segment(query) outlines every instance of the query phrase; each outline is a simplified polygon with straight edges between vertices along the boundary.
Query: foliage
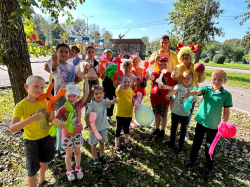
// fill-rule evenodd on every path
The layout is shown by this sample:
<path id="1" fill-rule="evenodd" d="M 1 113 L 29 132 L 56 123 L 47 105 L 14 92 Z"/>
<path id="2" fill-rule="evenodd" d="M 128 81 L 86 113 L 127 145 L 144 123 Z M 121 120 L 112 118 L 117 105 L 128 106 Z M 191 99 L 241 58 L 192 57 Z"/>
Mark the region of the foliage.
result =
<path id="1" fill-rule="evenodd" d="M 250 63 L 250 53 L 249 53 L 247 54 L 246 54 L 244 58 L 245 58 L 248 63 Z"/>
<path id="2" fill-rule="evenodd" d="M 231 59 L 225 59 L 225 62 L 223 63 L 230 63 L 231 61 Z"/>
<path id="3" fill-rule="evenodd" d="M 210 59 L 209 57 L 206 57 L 206 59 L 205 57 L 203 61 L 206 63 L 209 63 Z"/>
<path id="4" fill-rule="evenodd" d="M 219 64 L 223 64 L 225 60 L 225 56 L 221 54 L 218 54 L 214 56 L 213 61 L 215 63 Z"/>
<path id="5" fill-rule="evenodd" d="M 250 65 L 248 64 L 232 63 L 234 62 L 229 63 L 219 64 L 214 63 L 210 61 L 210 62 L 204 65 L 208 66 L 210 65 L 212 66 L 225 67 L 229 68 L 242 69 L 250 70 Z M 203 62 L 202 60 L 199 62 Z"/>
<path id="6" fill-rule="evenodd" d="M 221 43 L 217 41 L 212 41 L 214 42 L 210 42 L 210 44 L 208 44 L 205 46 L 203 51 L 202 52 L 201 56 L 204 56 L 205 55 L 211 59 L 213 59 L 213 58 L 216 54 L 220 52 L 221 48 Z"/>

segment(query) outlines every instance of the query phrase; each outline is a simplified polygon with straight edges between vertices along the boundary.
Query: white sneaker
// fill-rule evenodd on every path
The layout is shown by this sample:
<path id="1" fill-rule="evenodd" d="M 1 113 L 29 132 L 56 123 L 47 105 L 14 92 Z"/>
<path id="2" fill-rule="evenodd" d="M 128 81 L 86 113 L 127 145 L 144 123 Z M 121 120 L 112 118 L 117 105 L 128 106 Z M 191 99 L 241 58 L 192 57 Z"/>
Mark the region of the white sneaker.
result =
<path id="1" fill-rule="evenodd" d="M 69 182 L 70 181 L 74 181 L 76 179 L 74 174 L 73 171 L 74 173 L 73 168 L 71 171 L 67 171 L 66 174 Z"/>
<path id="2" fill-rule="evenodd" d="M 79 169 L 75 168 L 75 170 L 77 173 L 77 179 L 80 180 L 83 178 L 83 174 L 81 168 Z"/>

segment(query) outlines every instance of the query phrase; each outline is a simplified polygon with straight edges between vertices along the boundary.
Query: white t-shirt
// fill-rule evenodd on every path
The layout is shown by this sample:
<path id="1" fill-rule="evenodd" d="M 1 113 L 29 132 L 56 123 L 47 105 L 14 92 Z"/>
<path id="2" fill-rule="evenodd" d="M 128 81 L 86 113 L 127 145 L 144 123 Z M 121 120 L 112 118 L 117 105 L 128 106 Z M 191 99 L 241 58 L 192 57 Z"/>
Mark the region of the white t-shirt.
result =
<path id="1" fill-rule="evenodd" d="M 71 64 L 72 66 L 73 64 L 73 62 L 75 58 L 69 58 L 67 61 L 67 63 Z M 75 69 L 77 73 L 80 69 L 80 64 L 81 64 L 80 62 L 78 65 L 77 64 Z"/>
<path id="2" fill-rule="evenodd" d="M 97 77 L 98 79 L 98 75 L 97 74 L 99 70 L 99 65 L 97 65 L 97 66 L 90 68 L 89 68 L 88 72 L 85 76 L 88 78 L 89 77 Z M 83 63 L 85 63 L 85 67 L 86 65 L 90 66 L 92 64 L 94 66 L 94 61 L 90 62 L 91 61 L 87 61 Z"/>

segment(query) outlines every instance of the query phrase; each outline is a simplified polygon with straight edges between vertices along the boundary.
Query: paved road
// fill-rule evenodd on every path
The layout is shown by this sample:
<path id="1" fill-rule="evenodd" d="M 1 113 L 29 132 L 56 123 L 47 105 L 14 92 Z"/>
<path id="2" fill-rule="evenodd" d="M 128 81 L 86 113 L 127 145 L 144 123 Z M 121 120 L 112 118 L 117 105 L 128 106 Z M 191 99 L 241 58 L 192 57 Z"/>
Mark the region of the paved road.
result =
<path id="1" fill-rule="evenodd" d="M 250 89 L 245 89 L 232 86 L 228 85 L 224 85 L 225 89 L 231 92 L 233 97 L 233 101 L 234 107 L 235 109 L 245 113 L 250 114 L 250 103 L 249 105 L 250 97 Z M 43 76 L 47 82 L 49 79 L 49 73 L 48 73 L 43 70 L 44 68 L 44 62 L 45 62 L 50 59 L 50 55 L 46 57 L 40 57 L 39 59 L 35 58 L 31 58 L 31 63 L 33 74 Z M 0 66 L 0 77 L 1 75 L 0 83 L 0 87 L 5 86 L 10 84 L 9 78 L 7 70 L 5 66 Z M 222 69 L 226 71 L 226 72 L 231 71 L 238 73 L 239 72 L 250 73 L 250 70 L 242 70 L 231 68 L 226 68 L 206 66 L 206 69 Z M 205 81 L 205 82 L 200 85 L 211 85 L 211 81 Z M 147 70 L 151 73 L 153 70 L 153 66 L 150 66 Z M 140 66 L 143 67 L 144 62 L 145 61 L 141 62 Z M 128 59 L 122 59 L 123 62 L 127 60 Z"/>

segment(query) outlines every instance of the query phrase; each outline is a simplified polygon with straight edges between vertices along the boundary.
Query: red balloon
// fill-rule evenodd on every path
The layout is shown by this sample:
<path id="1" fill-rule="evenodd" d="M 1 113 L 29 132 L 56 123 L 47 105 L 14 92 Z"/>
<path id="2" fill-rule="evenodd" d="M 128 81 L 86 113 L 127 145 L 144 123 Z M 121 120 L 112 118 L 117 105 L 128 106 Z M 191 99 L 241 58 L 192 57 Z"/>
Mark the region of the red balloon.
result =
<path id="1" fill-rule="evenodd" d="M 204 64 L 200 63 L 196 63 L 198 64 L 195 64 L 194 69 L 196 72 L 201 73 L 205 71 L 205 67 Z"/>

